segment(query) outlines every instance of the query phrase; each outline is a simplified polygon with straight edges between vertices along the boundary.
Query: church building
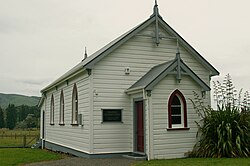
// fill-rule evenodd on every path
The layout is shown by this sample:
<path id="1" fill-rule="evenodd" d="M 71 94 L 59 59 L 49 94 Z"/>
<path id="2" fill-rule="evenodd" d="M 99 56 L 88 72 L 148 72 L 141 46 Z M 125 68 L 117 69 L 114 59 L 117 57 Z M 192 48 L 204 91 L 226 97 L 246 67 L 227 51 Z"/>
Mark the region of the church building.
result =
<path id="1" fill-rule="evenodd" d="M 42 96 L 39 105 L 41 112 L 41 138 L 43 147 L 51 150 L 64 152 L 83 157 L 110 157 L 119 155 L 134 154 L 144 155 L 148 160 L 157 159 L 183 158 L 193 147 L 196 142 L 197 126 L 195 122 L 200 119 L 194 108 L 191 101 L 194 97 L 194 91 L 203 97 L 205 103 L 210 105 L 210 81 L 212 76 L 220 75 L 218 71 L 174 30 L 167 24 L 159 13 L 157 2 L 155 3 L 152 14 L 148 19 L 122 35 L 91 55 L 85 58 L 73 68 L 41 90 Z"/>

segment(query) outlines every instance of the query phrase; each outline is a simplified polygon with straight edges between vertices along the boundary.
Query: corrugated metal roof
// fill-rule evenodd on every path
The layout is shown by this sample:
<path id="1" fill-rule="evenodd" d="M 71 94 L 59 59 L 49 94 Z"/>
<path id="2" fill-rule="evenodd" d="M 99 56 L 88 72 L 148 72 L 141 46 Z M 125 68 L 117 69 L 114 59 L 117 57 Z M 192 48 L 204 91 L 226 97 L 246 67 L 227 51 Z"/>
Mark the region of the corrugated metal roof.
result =
<path id="1" fill-rule="evenodd" d="M 164 27 L 166 31 L 170 31 L 172 35 L 177 37 L 180 43 L 186 46 L 188 50 L 191 50 L 193 56 L 197 59 L 211 71 L 211 75 L 217 75 L 220 73 L 209 63 L 193 48 L 175 31 L 168 25 L 158 13 L 154 11 L 153 15 L 148 19 L 134 28 L 129 31 L 125 33 L 108 44 L 78 64 L 70 70 L 60 77 L 43 89 L 41 91 L 42 93 L 50 89 L 64 81 L 65 81 L 77 73 L 86 69 L 91 69 L 94 65 L 96 63 L 100 61 L 103 57 L 107 55 L 122 44 L 128 40 L 141 30 L 149 25 L 153 22 L 158 18 L 160 24 Z M 161 70 L 161 66 L 155 68 L 154 70 L 150 72 L 155 72 L 159 70 Z M 147 76 L 147 78 L 143 78 L 148 81 L 149 81 L 151 76 Z M 164 64 L 167 65 L 168 63 Z"/>
<path id="2" fill-rule="evenodd" d="M 171 60 L 173 61 L 166 62 L 162 64 L 156 66 L 150 69 L 149 72 L 148 72 L 140 79 L 127 90 L 131 89 L 135 89 L 139 87 L 145 88 L 148 85 L 154 80 L 163 72 L 175 61 Z"/>
<path id="3" fill-rule="evenodd" d="M 185 73 L 185 75 L 189 75 L 198 85 L 200 85 L 204 91 L 209 91 L 210 89 L 210 87 L 192 71 L 180 58 L 180 57 L 177 56 L 174 60 L 163 63 L 152 68 L 134 84 L 129 88 L 125 91 L 128 93 L 130 93 L 134 91 L 138 91 L 139 89 L 152 90 L 154 86 L 158 84 L 159 80 L 160 81 L 168 75 L 170 74 L 174 74 L 177 75 L 178 73 L 178 71 L 176 69 L 178 65 L 180 65 L 181 71 L 183 73 Z M 180 63 L 178 64 L 178 58 Z"/>
<path id="4" fill-rule="evenodd" d="M 94 53 L 89 56 L 85 59 L 79 63 L 70 70 L 54 81 L 43 89 L 40 91 L 43 92 L 51 88 L 52 87 L 68 78 L 69 76 L 81 70 L 81 69 L 84 70 L 86 69 L 84 67 L 91 62 L 101 54 L 107 50 L 119 41 L 121 40 L 136 29 L 142 25 L 149 20 L 151 19 L 149 17 L 149 19 L 135 27 L 129 31 L 120 36 L 109 43 Z"/>

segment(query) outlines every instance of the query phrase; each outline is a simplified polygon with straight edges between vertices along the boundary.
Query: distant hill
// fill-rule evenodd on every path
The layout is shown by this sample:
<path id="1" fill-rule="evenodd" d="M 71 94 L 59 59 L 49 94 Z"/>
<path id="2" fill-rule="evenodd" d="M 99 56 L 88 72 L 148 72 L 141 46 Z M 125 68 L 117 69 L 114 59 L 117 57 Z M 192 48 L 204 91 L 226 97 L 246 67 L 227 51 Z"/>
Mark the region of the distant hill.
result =
<path id="1" fill-rule="evenodd" d="M 3 108 L 7 108 L 9 104 L 14 104 L 16 106 L 24 105 L 33 106 L 37 105 L 40 99 L 40 97 L 33 96 L 29 96 L 13 94 L 4 94 L 0 93 L 0 106 Z"/>

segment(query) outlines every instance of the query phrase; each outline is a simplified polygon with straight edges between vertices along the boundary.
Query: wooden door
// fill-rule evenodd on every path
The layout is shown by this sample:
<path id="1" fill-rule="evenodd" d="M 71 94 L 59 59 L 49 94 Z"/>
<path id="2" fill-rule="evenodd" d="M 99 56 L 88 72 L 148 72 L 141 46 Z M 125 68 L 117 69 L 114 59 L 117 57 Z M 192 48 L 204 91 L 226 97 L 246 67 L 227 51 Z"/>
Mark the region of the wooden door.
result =
<path id="1" fill-rule="evenodd" d="M 140 152 L 144 152 L 144 123 L 143 108 L 143 101 L 138 101 L 140 102 L 136 102 L 136 111 L 137 115 L 136 122 L 137 120 L 137 125 L 136 129 L 137 129 L 136 135 L 137 143 L 137 151 Z"/>
<path id="2" fill-rule="evenodd" d="M 44 140 L 45 134 L 45 112 L 43 110 L 42 115 L 42 137 Z"/>

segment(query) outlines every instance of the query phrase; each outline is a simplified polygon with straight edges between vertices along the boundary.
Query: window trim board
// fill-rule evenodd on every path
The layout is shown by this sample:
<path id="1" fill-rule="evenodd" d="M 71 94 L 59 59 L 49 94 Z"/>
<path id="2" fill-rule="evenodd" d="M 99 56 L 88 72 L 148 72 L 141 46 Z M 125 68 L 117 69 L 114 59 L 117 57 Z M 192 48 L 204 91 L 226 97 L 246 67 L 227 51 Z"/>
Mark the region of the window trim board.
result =
<path id="1" fill-rule="evenodd" d="M 187 128 L 187 106 L 185 98 L 183 94 L 177 89 L 171 94 L 171 95 L 168 101 L 168 129 L 173 129 L 177 128 L 175 129 L 182 128 Z M 177 94 L 177 98 L 179 96 L 181 99 L 181 104 L 183 104 L 183 125 L 181 128 L 178 124 L 176 127 L 173 127 L 172 120 L 171 108 L 171 104 L 173 99 Z"/>
<path id="2" fill-rule="evenodd" d="M 102 113 L 102 122 L 100 123 L 123 123 L 123 109 L 121 108 L 103 108 L 101 109 Z M 120 117 L 121 115 L 120 120 L 121 121 L 104 121 L 104 111 L 106 110 L 120 110 Z"/>

